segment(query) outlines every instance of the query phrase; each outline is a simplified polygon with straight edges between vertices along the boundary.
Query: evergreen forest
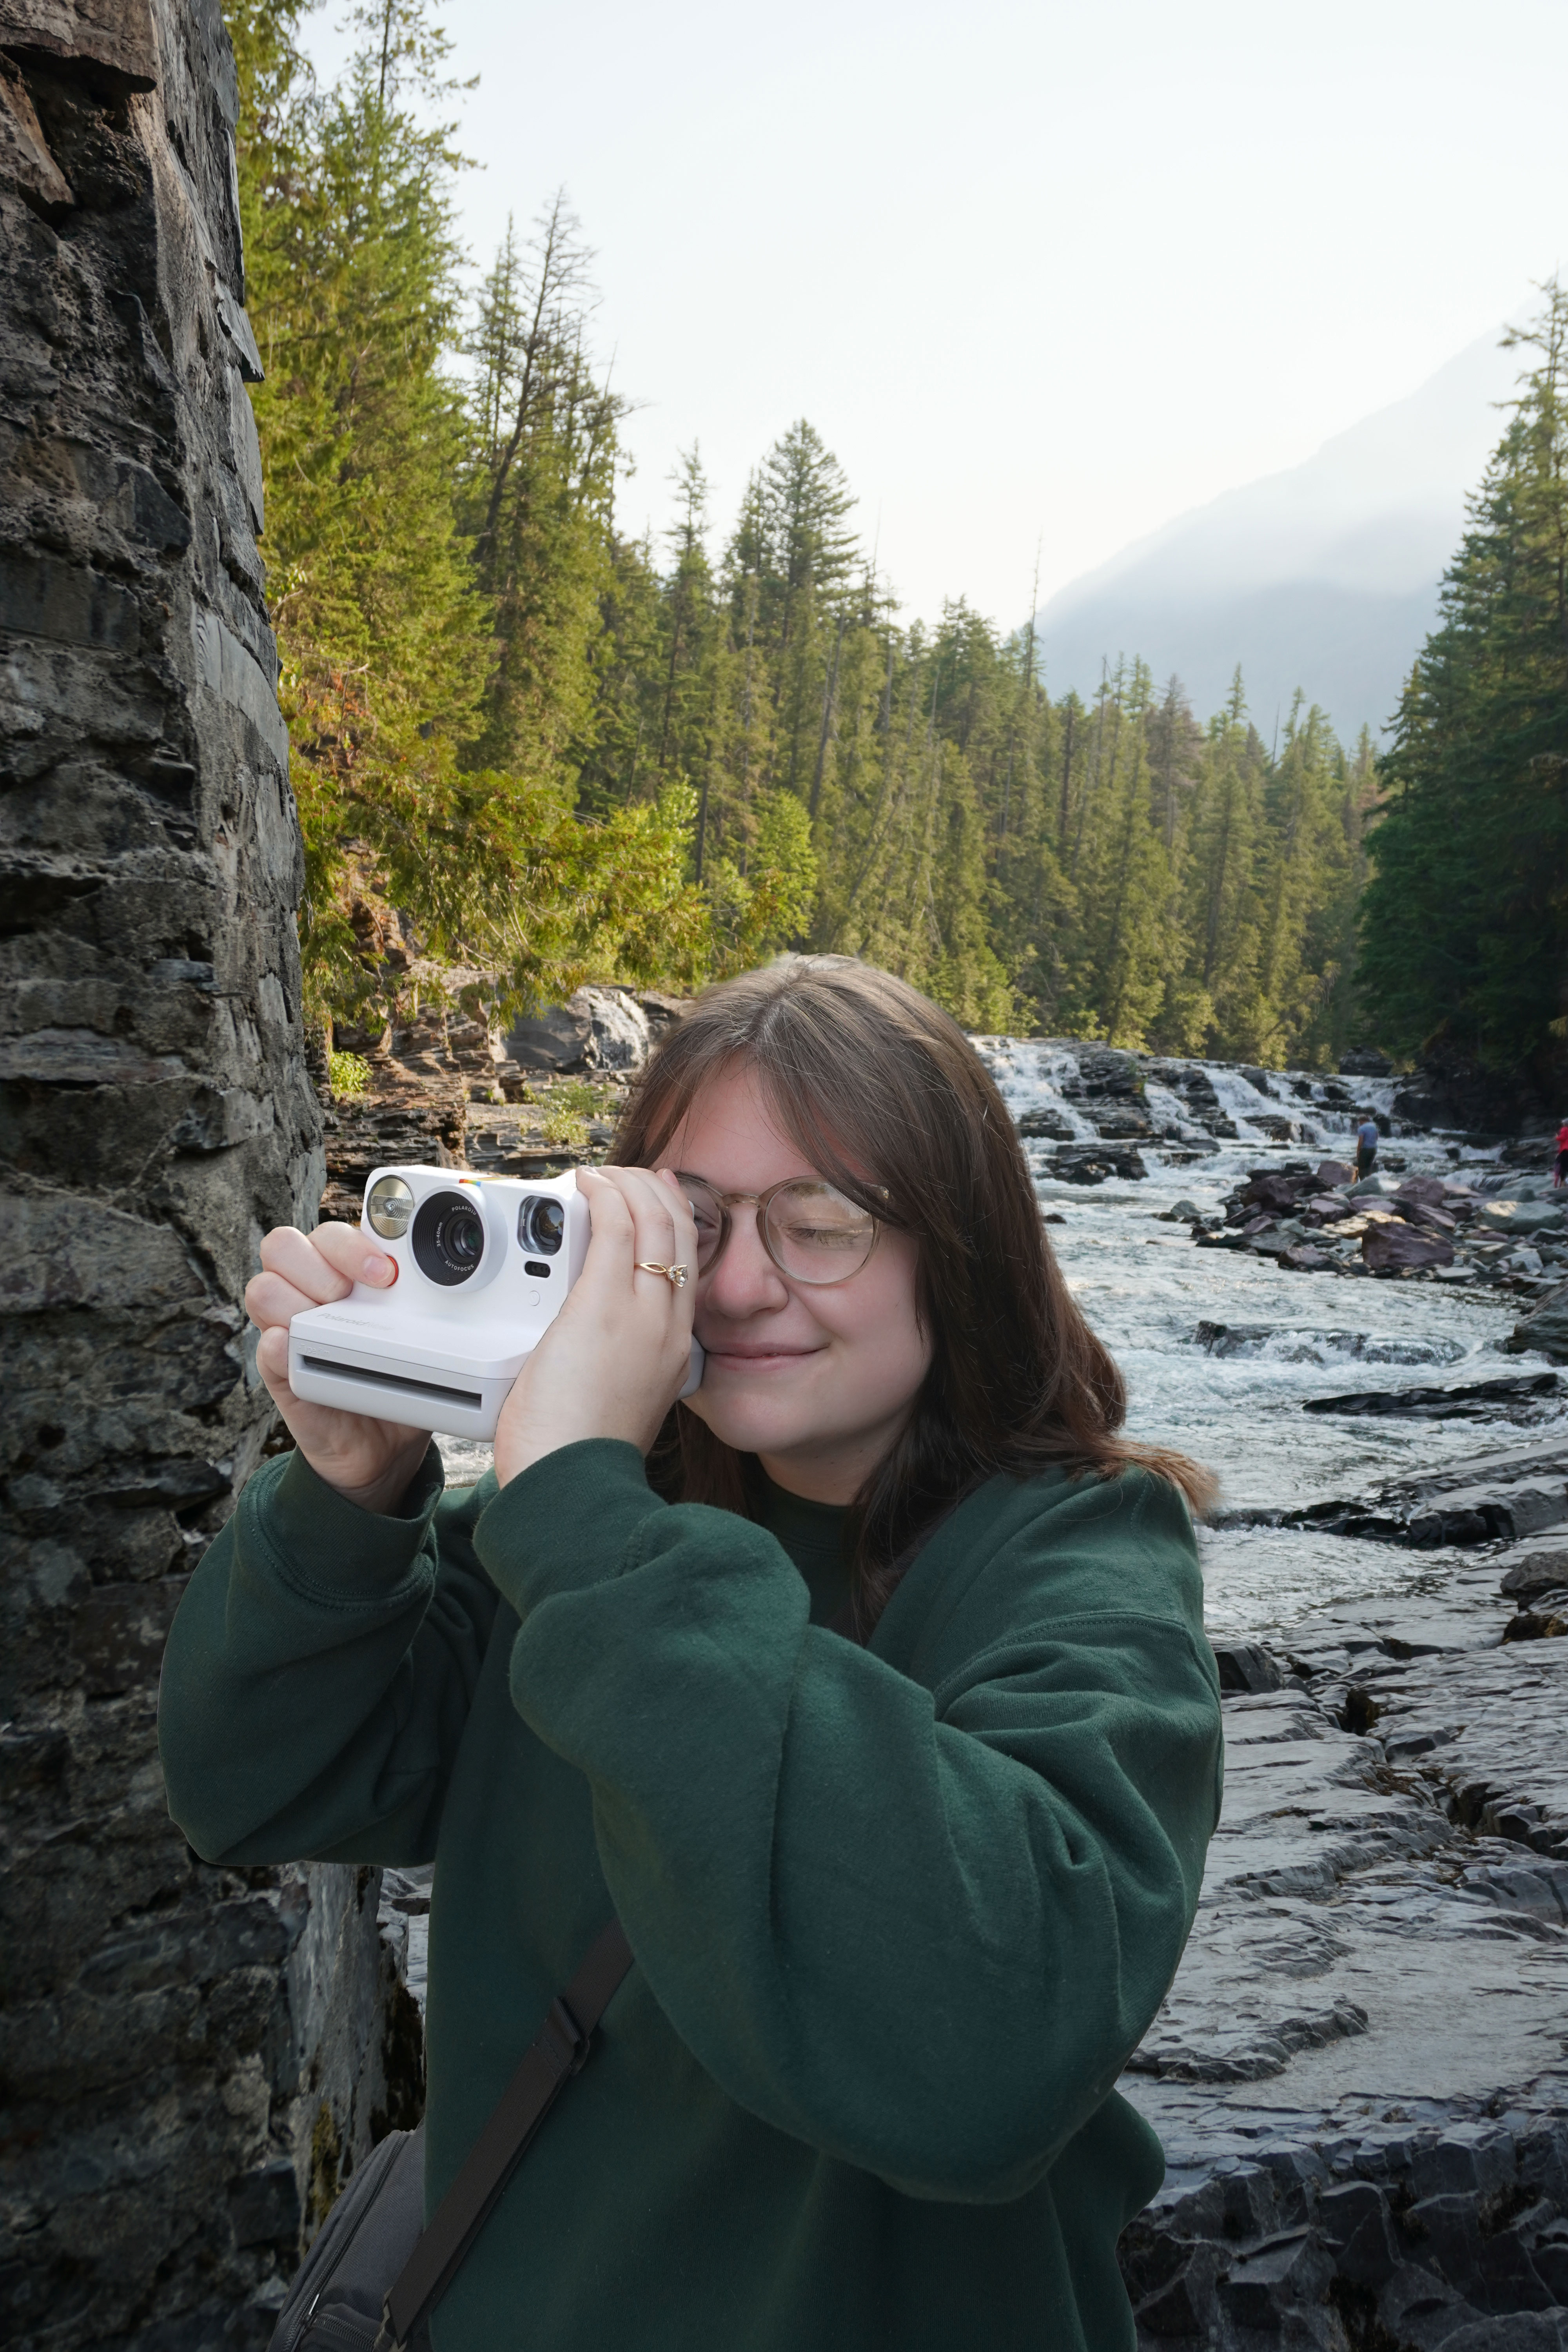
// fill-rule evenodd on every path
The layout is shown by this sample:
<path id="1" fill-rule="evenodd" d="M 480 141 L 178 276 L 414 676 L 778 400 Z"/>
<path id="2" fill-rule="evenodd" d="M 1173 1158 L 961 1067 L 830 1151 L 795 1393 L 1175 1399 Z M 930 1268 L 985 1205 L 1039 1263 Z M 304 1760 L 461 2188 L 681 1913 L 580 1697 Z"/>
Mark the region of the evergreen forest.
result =
<path id="1" fill-rule="evenodd" d="M 810 421 L 791 422 L 759 457 L 735 512 L 715 513 L 698 448 L 671 455 L 667 528 L 653 538 L 622 529 L 626 404 L 595 343 L 592 256 L 563 194 L 486 257 L 465 253 L 456 229 L 459 89 L 432 0 L 362 0 L 353 60 L 332 88 L 317 87 L 300 43 L 310 0 L 229 0 L 242 95 L 239 170 L 250 310 L 266 374 L 253 392 L 264 459 L 268 574 L 308 867 L 300 940 L 316 1017 L 379 1018 L 442 971 L 505 1015 L 595 979 L 684 989 L 794 945 L 859 954 L 910 978 L 974 1029 L 1058 1034 L 1277 1065 L 1325 1066 L 1371 1033 L 1409 1053 L 1458 1008 L 1487 1051 L 1556 1014 L 1563 897 L 1562 305 L 1554 296 L 1542 374 L 1508 433 L 1448 589 L 1444 625 L 1413 676 L 1391 757 L 1337 741 L 1325 714 L 1300 699 L 1273 741 L 1252 725 L 1239 674 L 1223 710 L 1202 715 L 1131 653 L 1114 659 L 1091 700 L 1053 696 L 1028 626 L 1009 631 L 956 597 L 935 618 L 908 619 L 854 528 L 855 491 Z M 1533 778 L 1528 814 L 1510 798 L 1522 772 Z"/>

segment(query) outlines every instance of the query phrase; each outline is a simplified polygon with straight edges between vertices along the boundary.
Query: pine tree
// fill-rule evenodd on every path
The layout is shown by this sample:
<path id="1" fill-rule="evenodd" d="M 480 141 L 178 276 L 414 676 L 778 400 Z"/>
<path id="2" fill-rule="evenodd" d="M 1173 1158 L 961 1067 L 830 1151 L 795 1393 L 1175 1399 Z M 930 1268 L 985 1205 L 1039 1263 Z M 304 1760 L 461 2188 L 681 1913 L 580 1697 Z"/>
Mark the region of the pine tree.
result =
<path id="1" fill-rule="evenodd" d="M 1252 1045 L 1258 1058 L 1270 1064 L 1292 1057 L 1316 1024 L 1322 981 L 1306 955 L 1308 929 L 1316 909 L 1337 895 L 1348 858 L 1342 817 L 1342 791 L 1335 772 L 1338 752 L 1322 713 L 1315 707 L 1303 713 L 1299 691 L 1288 724 L 1285 750 L 1265 783 L 1264 803 L 1267 844 L 1257 882 L 1258 932 L 1257 986 L 1252 1006 Z"/>
<path id="2" fill-rule="evenodd" d="M 1552 280 L 1541 318 L 1511 340 L 1537 355 L 1476 499 L 1460 549 L 1445 580 L 1439 625 L 1428 639 L 1402 698 L 1394 747 L 1380 768 L 1388 802 L 1367 843 L 1373 870 L 1366 895 L 1360 984 L 1376 1012 L 1378 1034 L 1394 1050 L 1415 1055 L 1440 1042 L 1492 1066 L 1510 1067 L 1555 1051 L 1552 1042 L 1568 1033 L 1568 292 Z"/>
<path id="3" fill-rule="evenodd" d="M 579 767 L 589 751 L 599 702 L 597 655 L 615 580 L 611 544 L 621 399 L 595 372 L 585 347 L 592 258 L 563 194 L 557 194 L 521 247 L 510 226 L 481 293 L 468 352 L 477 366 L 471 402 L 472 436 L 460 512 L 471 538 L 476 575 L 494 606 L 496 647 L 482 728 L 470 753 L 475 763 L 554 779 L 574 793 Z"/>
<path id="4" fill-rule="evenodd" d="M 1222 1057 L 1248 1052 L 1252 1039 L 1245 1026 L 1258 989 L 1258 937 L 1255 889 L 1256 864 L 1262 830 L 1263 746 L 1247 721 L 1240 670 L 1237 670 L 1226 711 L 1210 723 L 1194 806 L 1184 888 L 1187 991 L 1197 1035 L 1188 1030 L 1188 1041 L 1205 1052 Z"/>

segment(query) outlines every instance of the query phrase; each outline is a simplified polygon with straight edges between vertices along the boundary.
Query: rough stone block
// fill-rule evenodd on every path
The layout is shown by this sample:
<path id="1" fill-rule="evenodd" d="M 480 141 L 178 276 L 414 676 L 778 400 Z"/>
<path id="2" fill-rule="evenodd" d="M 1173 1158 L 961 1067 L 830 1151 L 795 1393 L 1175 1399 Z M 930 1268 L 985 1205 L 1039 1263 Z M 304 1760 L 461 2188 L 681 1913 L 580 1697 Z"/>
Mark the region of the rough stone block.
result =
<path id="1" fill-rule="evenodd" d="M 236 2244 L 242 2247 L 271 2243 L 291 2251 L 298 2243 L 302 2220 L 298 2179 L 292 2161 L 279 2158 L 237 2181 L 229 2191 L 229 2217 Z"/>
<path id="2" fill-rule="evenodd" d="M 1387 2282 L 1401 2259 L 1386 2200 L 1371 2182 L 1356 2181 L 1325 2192 L 1318 2200 L 1317 2219 L 1326 2244 L 1333 2251 L 1339 2273 L 1361 2285 L 1374 2290 Z"/>
<path id="3" fill-rule="evenodd" d="M 1218 2284 L 1218 2298 L 1233 2326 L 1267 2332 L 1279 2332 L 1288 2311 L 1321 2302 L 1332 2267 L 1310 2231 L 1302 2230 L 1265 2242 L 1238 2255 Z"/>
<path id="4" fill-rule="evenodd" d="M 56 2352 L 193 2352 L 265 2341 L 301 2232 L 387 2120 L 414 2121 L 421 2087 L 395 1971 L 377 1933 L 374 1873 L 289 1868 L 232 1873 L 199 1865 L 168 1817 L 156 1759 L 154 1702 L 163 1637 L 185 1577 L 270 1438 L 270 1407 L 248 1364 L 240 1299 L 265 1223 L 310 1221 L 321 1189 L 321 1118 L 302 1066 L 295 907 L 303 868 L 258 552 L 261 474 L 247 394 L 260 362 L 246 315 L 232 152 L 237 88 L 218 0 L 0 0 L 0 1774 L 7 1841 L 0 1861 L 1 2035 L 11 2103 L 0 2145 L 0 2208 L 21 2221 L 0 2263 L 0 2336 Z"/>
<path id="5" fill-rule="evenodd" d="M 1280 1688 L 1284 1679 L 1280 1666 L 1262 1644 L 1251 1642 L 1222 1641 L 1213 1643 L 1222 1692 L 1268 1692 Z"/>

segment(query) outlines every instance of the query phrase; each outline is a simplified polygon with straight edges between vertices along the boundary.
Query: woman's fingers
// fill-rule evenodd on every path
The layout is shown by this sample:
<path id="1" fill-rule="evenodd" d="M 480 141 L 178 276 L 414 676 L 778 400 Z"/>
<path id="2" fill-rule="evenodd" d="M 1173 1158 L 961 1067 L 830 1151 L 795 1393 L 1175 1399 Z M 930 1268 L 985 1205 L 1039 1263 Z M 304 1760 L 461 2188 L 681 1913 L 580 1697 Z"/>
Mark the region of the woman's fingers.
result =
<path id="1" fill-rule="evenodd" d="M 310 1237 L 310 1247 L 338 1276 L 375 1287 L 385 1287 L 397 1280 L 396 1262 L 378 1247 L 373 1238 L 357 1226 L 331 1221 L 319 1225 Z"/>
<path id="2" fill-rule="evenodd" d="M 251 1278 L 245 1290 L 245 1307 L 251 1322 L 263 1332 L 288 1326 L 294 1316 L 321 1302 L 283 1279 L 280 1276 L 263 1273 Z M 341 1291 L 331 1296 L 343 1296 Z"/>
<path id="3" fill-rule="evenodd" d="M 689 1266 L 695 1276 L 697 1241 L 695 1217 L 689 1196 L 673 1170 L 662 1169 L 656 1172 L 656 1183 L 669 1195 L 676 1231 L 678 1256 Z"/>
<path id="4" fill-rule="evenodd" d="M 689 1211 L 670 1188 L 645 1169 L 618 1168 L 605 1174 L 615 1184 L 631 1214 L 633 1229 L 633 1266 L 636 1270 L 682 1263 L 689 1267 L 694 1264 L 695 1241 Z"/>
<path id="5" fill-rule="evenodd" d="M 605 1171 L 579 1169 L 577 1180 L 587 1199 L 591 1223 L 591 1242 L 583 1276 L 622 1282 L 629 1279 L 635 1257 L 636 1227 L 631 1210 L 620 1188 L 612 1181 Z"/>
<path id="6" fill-rule="evenodd" d="M 689 1211 L 674 1191 L 647 1170 L 579 1171 L 578 1181 L 590 1210 L 593 1235 L 581 1279 L 521 1370 L 499 1419 L 495 1454 L 497 1473 L 503 1484 L 548 1453 L 582 1440 L 607 1437 L 629 1441 L 647 1453 L 689 1373 L 693 1286 L 679 1289 L 660 1273 L 640 1272 L 640 1264 L 695 1265 L 695 1234 Z"/>
<path id="7" fill-rule="evenodd" d="M 695 1228 L 688 1204 L 678 1190 L 646 1170 L 619 1167 L 578 1172 L 592 1209 L 594 1243 L 584 1272 L 597 1286 L 630 1286 L 637 1297 L 657 1304 L 662 1280 L 666 1303 L 679 1297 L 676 1286 L 642 1269 L 683 1264 L 694 1274 L 696 1259 Z"/>
<path id="8" fill-rule="evenodd" d="M 262 1271 L 247 1286 L 246 1307 L 251 1320 L 263 1329 L 283 1324 L 310 1307 L 337 1301 L 347 1296 L 355 1280 L 384 1288 L 396 1277 L 396 1265 L 355 1227 L 329 1223 L 309 1236 L 295 1228 L 277 1228 L 265 1236 L 261 1245 Z"/>
<path id="9" fill-rule="evenodd" d="M 320 1304 L 343 1297 L 354 1280 L 383 1286 L 396 1277 L 395 1263 L 359 1227 L 333 1222 L 322 1224 L 308 1236 L 295 1228 L 276 1228 L 264 1238 L 261 1248 L 262 1269 L 280 1276 Z"/>

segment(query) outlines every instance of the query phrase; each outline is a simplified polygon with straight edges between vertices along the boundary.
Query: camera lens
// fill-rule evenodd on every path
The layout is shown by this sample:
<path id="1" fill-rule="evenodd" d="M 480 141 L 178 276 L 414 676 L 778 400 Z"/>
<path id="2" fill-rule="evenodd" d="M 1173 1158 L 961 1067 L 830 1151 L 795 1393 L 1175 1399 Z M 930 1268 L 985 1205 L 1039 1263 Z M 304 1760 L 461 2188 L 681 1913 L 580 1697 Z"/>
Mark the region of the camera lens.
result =
<path id="1" fill-rule="evenodd" d="M 555 1195 L 530 1195 L 521 1203 L 518 1223 L 518 1241 L 526 1254 L 541 1256 L 552 1256 L 561 1251 L 565 1229 L 565 1210 L 563 1202 Z"/>
<path id="2" fill-rule="evenodd" d="M 399 1240 L 405 1234 L 414 1204 L 413 1192 L 405 1181 L 394 1174 L 379 1178 L 368 1193 L 365 1205 L 367 1220 L 374 1233 L 384 1240 Z"/>
<path id="3" fill-rule="evenodd" d="M 485 1230 L 482 1217 L 474 1202 L 458 1192 L 443 1192 L 430 1195 L 420 1206 L 413 1224 L 413 1244 L 416 1264 L 428 1279 L 443 1286 L 455 1286 L 468 1280 L 479 1270 L 485 1251 Z"/>

